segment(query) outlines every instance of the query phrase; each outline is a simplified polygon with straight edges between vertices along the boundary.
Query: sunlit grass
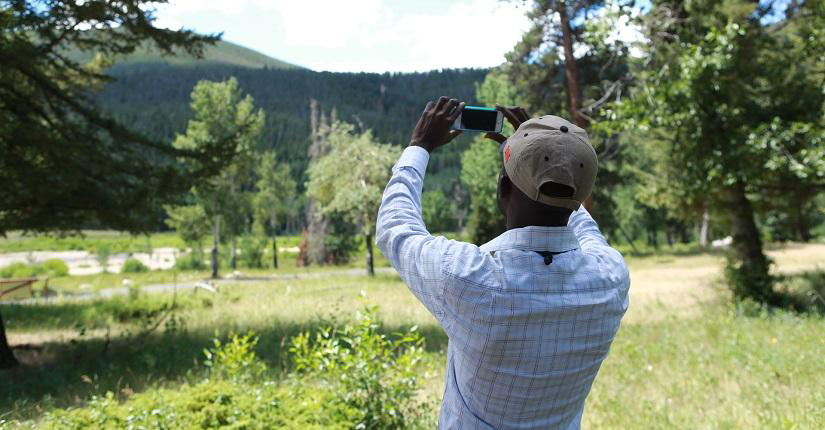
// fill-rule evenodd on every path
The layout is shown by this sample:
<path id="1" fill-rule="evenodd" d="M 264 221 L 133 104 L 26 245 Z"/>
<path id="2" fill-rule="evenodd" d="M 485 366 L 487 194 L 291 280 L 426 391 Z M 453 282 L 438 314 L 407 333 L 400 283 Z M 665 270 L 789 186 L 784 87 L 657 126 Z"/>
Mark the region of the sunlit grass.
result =
<path id="1" fill-rule="evenodd" d="M 439 399 L 443 391 L 444 352 L 448 341 L 442 330 L 396 275 L 384 272 L 372 279 L 359 274 L 327 275 L 311 268 L 306 277 L 223 283 L 215 295 L 204 291 L 122 297 L 114 300 L 76 303 L 59 301 L 31 307 L 0 305 L 12 344 L 30 344 L 43 349 L 17 349 L 17 354 L 26 365 L 3 375 L 0 387 L 0 419 L 35 419 L 53 407 L 81 406 L 94 394 L 114 393 L 123 402 L 133 393 L 150 392 L 161 387 L 175 388 L 185 381 L 196 382 L 210 338 L 253 329 L 262 336 L 257 351 L 270 368 L 270 378 L 277 380 L 289 363 L 286 351 L 289 338 L 328 320 L 346 321 L 367 303 L 377 305 L 387 333 L 418 325 L 428 344 L 421 398 Z M 825 422 L 825 378 L 825 319 L 818 314 L 768 313 L 752 307 L 729 307 L 723 291 L 712 288 L 722 260 L 718 255 L 631 257 L 631 308 L 589 397 L 584 416 L 585 428 L 821 428 Z M 822 245 L 806 245 L 772 251 L 780 273 L 803 267 L 814 268 L 825 255 Z M 806 274 L 805 282 L 816 282 L 822 278 Z M 152 331 L 153 318 L 166 318 Z M 788 284 L 803 284 L 788 277 Z M 167 326 L 171 318 L 177 325 Z"/>

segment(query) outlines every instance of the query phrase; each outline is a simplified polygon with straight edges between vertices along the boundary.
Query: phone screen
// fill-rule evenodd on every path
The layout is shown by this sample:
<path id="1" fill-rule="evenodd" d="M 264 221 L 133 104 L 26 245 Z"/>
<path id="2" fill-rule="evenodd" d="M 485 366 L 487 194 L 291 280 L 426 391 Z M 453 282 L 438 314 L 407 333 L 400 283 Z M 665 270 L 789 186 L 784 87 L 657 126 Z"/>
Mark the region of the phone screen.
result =
<path id="1" fill-rule="evenodd" d="M 464 129 L 486 131 L 496 131 L 498 113 L 495 109 L 469 106 L 465 106 L 461 114 L 461 128 Z"/>

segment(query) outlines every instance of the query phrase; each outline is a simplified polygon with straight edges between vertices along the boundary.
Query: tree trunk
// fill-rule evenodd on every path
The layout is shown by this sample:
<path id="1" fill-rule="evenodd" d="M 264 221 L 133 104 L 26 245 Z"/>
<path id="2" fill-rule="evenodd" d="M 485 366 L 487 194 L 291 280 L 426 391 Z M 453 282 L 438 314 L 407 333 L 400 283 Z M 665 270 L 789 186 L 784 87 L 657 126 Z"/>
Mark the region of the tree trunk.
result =
<path id="1" fill-rule="evenodd" d="M 278 270 L 278 254 L 277 239 L 277 235 L 273 235 L 273 239 L 272 237 L 273 243 L 273 249 L 272 247 L 273 253 L 273 258 L 272 263 L 273 261 L 273 267 Z"/>
<path id="2" fill-rule="evenodd" d="M 804 210 L 804 204 L 798 204 L 795 209 L 794 218 L 796 228 L 799 239 L 803 242 L 809 242 L 812 238 L 807 217 Z"/>
<path id="3" fill-rule="evenodd" d="M 559 2 L 558 10 L 563 38 L 563 47 L 565 62 L 565 72 L 568 101 L 568 108 L 573 122 L 584 129 L 588 126 L 588 120 L 580 113 L 581 105 L 581 100 L 578 83 L 578 72 L 575 58 L 573 54 L 572 39 L 572 33 L 569 20 L 567 6 L 566 2 Z"/>
<path id="4" fill-rule="evenodd" d="M 733 285 L 734 294 L 742 298 L 746 297 L 751 298 L 759 302 L 771 304 L 776 297 L 772 287 L 772 281 L 769 274 L 769 262 L 763 251 L 763 247 L 758 229 L 756 225 L 752 206 L 745 193 L 745 187 L 743 183 L 737 183 L 728 190 L 728 208 L 731 219 L 733 246 L 738 267 L 728 267 L 736 273 L 738 284 Z"/>
<path id="5" fill-rule="evenodd" d="M 211 267 L 212 271 L 211 276 L 214 279 L 218 278 L 218 271 L 219 267 L 218 256 L 218 249 L 220 234 L 220 216 L 215 214 L 213 224 L 213 244 L 211 252 Z"/>
<path id="6" fill-rule="evenodd" d="M 703 212 L 702 221 L 699 236 L 699 243 L 700 247 L 707 247 L 708 243 L 709 229 L 709 222 L 710 218 L 709 211 L 706 207 Z"/>
<path id="7" fill-rule="evenodd" d="M 231 253 L 230 262 L 230 266 L 233 271 L 238 269 L 237 268 L 237 240 L 236 236 L 233 236 L 232 239 Z"/>
<path id="8" fill-rule="evenodd" d="M 3 322 L 2 315 L 0 315 L 0 369 L 9 369 L 19 365 L 19 363 L 14 355 L 13 351 L 8 343 Z"/>
<path id="9" fill-rule="evenodd" d="M 367 272 L 369 276 L 375 276 L 373 257 L 373 253 L 372 234 L 368 232 L 365 236 L 367 253 L 366 258 L 367 268 Z"/>

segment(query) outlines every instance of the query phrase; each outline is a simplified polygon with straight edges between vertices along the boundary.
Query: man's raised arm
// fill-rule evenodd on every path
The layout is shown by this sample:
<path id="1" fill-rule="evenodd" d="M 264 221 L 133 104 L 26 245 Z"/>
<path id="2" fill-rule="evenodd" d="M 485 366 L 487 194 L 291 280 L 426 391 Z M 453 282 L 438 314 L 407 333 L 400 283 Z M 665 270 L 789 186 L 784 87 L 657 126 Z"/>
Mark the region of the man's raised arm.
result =
<path id="1" fill-rule="evenodd" d="M 443 283 L 439 282 L 444 254 L 452 242 L 442 237 L 433 237 L 427 230 L 422 217 L 421 198 L 424 178 L 430 152 L 447 143 L 461 133 L 449 128 L 465 104 L 442 96 L 437 103 L 429 101 L 413 132 L 410 144 L 394 167 L 392 176 L 384 192 L 376 226 L 376 241 L 379 248 L 419 300 L 440 320 L 443 314 L 441 307 Z"/>

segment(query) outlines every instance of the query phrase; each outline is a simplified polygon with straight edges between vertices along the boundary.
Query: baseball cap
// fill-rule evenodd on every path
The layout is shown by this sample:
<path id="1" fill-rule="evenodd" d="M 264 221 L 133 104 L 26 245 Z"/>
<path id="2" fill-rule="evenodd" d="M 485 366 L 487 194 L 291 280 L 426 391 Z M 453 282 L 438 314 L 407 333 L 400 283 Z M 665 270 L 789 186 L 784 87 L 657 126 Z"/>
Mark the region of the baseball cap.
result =
<path id="1" fill-rule="evenodd" d="M 550 115 L 546 115 L 523 122 L 516 131 L 505 143 L 503 151 L 504 167 L 512 183 L 529 198 L 544 204 L 577 210 L 581 204 L 590 194 L 593 188 L 598 168 L 597 156 L 585 130 L 560 117 Z"/>

